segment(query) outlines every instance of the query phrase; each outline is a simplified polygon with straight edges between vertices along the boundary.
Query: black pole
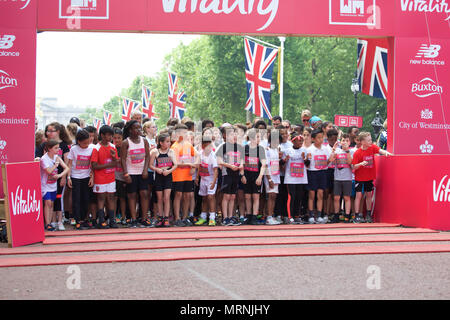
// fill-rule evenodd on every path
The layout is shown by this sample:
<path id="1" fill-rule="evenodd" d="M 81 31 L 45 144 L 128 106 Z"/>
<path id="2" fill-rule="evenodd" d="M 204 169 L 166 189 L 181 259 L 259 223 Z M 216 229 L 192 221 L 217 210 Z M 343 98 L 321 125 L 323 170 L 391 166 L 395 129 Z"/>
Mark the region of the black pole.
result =
<path id="1" fill-rule="evenodd" d="M 355 91 L 354 95 L 355 99 L 354 110 L 354 115 L 357 116 L 357 91 Z"/>

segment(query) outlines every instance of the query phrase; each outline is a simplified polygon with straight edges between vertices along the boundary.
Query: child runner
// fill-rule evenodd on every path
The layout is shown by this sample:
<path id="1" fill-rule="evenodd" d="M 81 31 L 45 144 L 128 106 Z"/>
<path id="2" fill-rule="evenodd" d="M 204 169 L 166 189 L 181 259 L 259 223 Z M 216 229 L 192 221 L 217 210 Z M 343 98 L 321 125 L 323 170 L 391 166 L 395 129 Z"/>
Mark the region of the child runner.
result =
<path id="1" fill-rule="evenodd" d="M 191 199 L 194 194 L 194 183 L 192 180 L 192 173 L 191 169 L 196 167 L 195 157 L 197 156 L 196 152 L 192 144 L 187 141 L 187 126 L 178 123 L 175 128 L 177 140 L 171 147 L 175 154 L 178 166 L 173 172 L 172 176 L 175 195 L 173 203 L 173 208 L 175 219 L 174 226 L 193 226 L 192 222 L 188 218 L 188 213 L 191 203 Z M 180 219 L 180 212 L 182 210 L 182 219 Z M 182 202 L 183 208 L 180 207 Z"/>
<path id="2" fill-rule="evenodd" d="M 110 126 L 105 125 L 100 128 L 99 135 L 100 140 L 98 144 L 94 146 L 91 162 L 94 173 L 94 192 L 97 196 L 97 206 L 98 210 L 97 214 L 98 220 L 97 228 L 101 229 L 112 228 L 118 228 L 115 219 L 115 206 L 114 197 L 116 190 L 115 173 L 115 169 L 119 160 L 115 146 L 111 143 L 114 132 Z M 108 214 L 109 226 L 106 222 L 104 210 L 105 206 Z"/>
<path id="3" fill-rule="evenodd" d="M 340 200 L 342 196 L 344 198 L 345 210 L 344 220 L 349 221 L 350 217 L 351 207 L 352 179 L 352 157 L 355 150 L 350 149 L 350 138 L 348 134 L 343 134 L 340 141 L 340 149 L 336 142 L 331 151 L 330 162 L 335 162 L 334 177 L 334 187 L 333 191 L 334 195 L 334 213 L 331 219 L 332 224 L 339 222 Z"/>
<path id="4" fill-rule="evenodd" d="M 356 191 L 355 206 L 355 218 L 354 222 L 357 223 L 364 222 L 364 217 L 360 210 L 360 202 L 362 195 L 362 190 L 364 189 L 366 200 L 366 222 L 370 223 L 373 221 L 372 216 L 372 195 L 374 186 L 372 181 L 376 179 L 375 155 L 379 154 L 387 156 L 391 156 L 392 154 L 380 148 L 375 144 L 373 144 L 371 134 L 367 132 L 361 132 L 358 137 L 361 143 L 361 148 L 354 153 L 353 159 L 353 163 L 355 171 L 355 187 Z"/>
<path id="5" fill-rule="evenodd" d="M 257 223 L 257 216 L 259 212 L 260 197 L 262 188 L 263 179 L 266 168 L 266 157 L 264 148 L 260 144 L 261 135 L 258 129 L 251 128 L 247 133 L 249 140 L 249 144 L 244 147 L 245 160 L 244 165 L 244 177 L 242 177 L 242 182 L 244 185 L 244 189 L 246 205 L 246 211 L 249 224 L 256 225 Z"/>
<path id="6" fill-rule="evenodd" d="M 58 155 L 60 149 L 59 146 L 59 141 L 51 139 L 46 142 L 45 150 L 46 152 L 40 161 L 41 190 L 44 202 L 44 213 L 45 229 L 48 231 L 53 231 L 56 229 L 51 224 L 54 202 L 56 198 L 57 190 L 57 180 L 64 177 L 69 173 L 69 169 L 62 159 Z M 58 169 L 60 165 L 63 169 L 62 173 L 58 173 Z M 63 223 L 60 220 L 59 223 Z"/>
<path id="7" fill-rule="evenodd" d="M 94 145 L 90 144 L 89 133 L 85 130 L 80 130 L 76 135 L 76 144 L 71 147 L 68 157 L 68 165 L 69 169 L 68 180 L 68 187 L 72 189 L 72 211 L 75 221 L 75 228 L 78 230 L 88 229 L 87 218 L 90 190 L 94 184 L 93 174 L 91 171 L 91 159 Z"/>
<path id="8" fill-rule="evenodd" d="M 116 223 L 122 223 L 123 225 L 127 225 L 126 206 L 126 184 L 125 179 L 123 175 L 123 170 L 122 166 L 121 161 L 118 161 L 115 170 L 116 190 L 115 197 L 115 201 L 117 209 L 116 212 L 118 220 L 116 218 Z M 113 143 L 115 145 L 118 155 L 120 155 L 120 148 L 123 141 L 123 131 L 119 128 L 114 128 Z M 121 221 L 119 215 L 120 211 Z M 120 204 L 117 206 L 117 202 Z"/>
<path id="9" fill-rule="evenodd" d="M 243 165 L 244 159 L 244 151 L 242 146 L 236 142 L 237 140 L 237 133 L 235 128 L 231 127 L 221 127 L 222 138 L 226 142 L 219 147 L 216 153 L 218 164 L 221 168 L 222 172 L 222 180 L 221 191 L 223 192 L 222 207 L 223 220 L 222 225 L 229 225 L 234 224 L 238 225 L 238 221 L 230 220 L 233 218 L 235 202 L 240 180 L 244 175 L 244 169 Z"/>
<path id="10" fill-rule="evenodd" d="M 281 141 L 281 136 L 278 130 L 272 129 L 270 134 L 268 138 L 268 147 L 266 150 L 267 167 L 267 171 L 264 180 L 267 196 L 268 194 L 267 209 L 267 215 L 266 224 L 271 225 L 277 225 L 281 223 L 281 222 L 274 218 L 274 209 L 278 193 L 278 189 L 280 182 L 280 167 L 279 148 L 279 144 Z"/>
<path id="11" fill-rule="evenodd" d="M 157 203 L 159 218 L 155 226 L 158 227 L 170 227 L 169 217 L 171 206 L 172 178 L 172 173 L 177 167 L 177 161 L 174 152 L 170 148 L 170 135 L 166 133 L 161 133 L 157 138 L 157 148 L 153 149 L 150 155 L 150 167 L 155 173 L 155 182 L 154 186 L 157 197 Z"/>
<path id="12" fill-rule="evenodd" d="M 286 223 L 289 223 L 287 204 L 288 198 L 288 193 L 287 188 L 284 182 L 285 175 L 284 170 L 281 170 L 280 179 L 279 191 L 275 207 L 275 211 L 278 215 L 279 218 L 278 221 Z M 283 126 L 278 126 L 277 129 L 279 130 L 281 137 L 281 141 L 279 149 L 280 167 L 283 167 L 285 163 L 282 158 L 284 153 L 287 149 L 291 148 L 293 144 L 289 139 L 290 138 L 289 133 L 287 128 Z"/>
<path id="13" fill-rule="evenodd" d="M 130 226 L 133 228 L 138 227 L 136 207 L 137 192 L 139 192 L 141 215 L 140 223 L 143 228 L 152 225 L 148 218 L 148 176 L 149 154 L 149 145 L 146 139 L 142 137 L 141 124 L 135 120 L 130 120 L 125 126 L 123 132 L 124 140 L 121 146 L 121 161 L 125 179 L 127 183 L 128 203 L 131 216 L 131 221 Z"/>
<path id="14" fill-rule="evenodd" d="M 328 164 L 327 177 L 327 187 L 324 193 L 324 218 L 328 221 L 329 219 L 328 214 L 334 213 L 333 202 L 333 190 L 334 184 L 335 162 L 331 160 Z M 328 130 L 326 134 L 328 138 L 326 145 L 324 141 L 323 145 L 329 150 L 330 154 L 332 150 L 337 142 L 338 138 L 338 134 L 339 134 L 337 130 L 333 128 L 327 129 Z"/>
<path id="15" fill-rule="evenodd" d="M 310 160 L 307 173 L 309 196 L 308 201 L 309 223 L 326 223 L 323 214 L 323 199 L 324 191 L 327 187 L 327 175 L 326 175 L 330 153 L 329 150 L 322 145 L 323 141 L 323 131 L 320 129 L 314 129 L 311 135 L 313 143 L 310 148 L 307 149 L 307 159 Z M 315 219 L 314 210 L 314 201 L 317 194 L 316 208 L 317 212 L 317 220 Z"/>
<path id="16" fill-rule="evenodd" d="M 203 202 L 207 203 L 207 207 L 209 208 L 209 226 L 215 226 L 216 224 L 215 218 L 216 212 L 216 205 L 215 196 L 217 188 L 218 168 L 217 159 L 215 154 L 212 149 L 213 148 L 212 139 L 204 138 L 202 142 L 202 150 L 200 156 L 200 163 L 198 173 L 196 180 L 196 184 L 199 185 L 199 195 L 203 197 Z M 199 219 L 194 225 L 202 225 L 207 223 L 207 211 L 202 211 Z M 200 178 L 200 184 L 199 181 L 199 176 Z"/>
<path id="17" fill-rule="evenodd" d="M 152 121 L 146 121 L 143 125 L 143 132 L 145 135 L 145 137 L 149 144 L 150 152 L 157 147 L 156 140 L 155 140 L 157 132 L 157 128 L 156 124 Z M 155 202 L 152 196 L 153 195 L 154 177 L 154 173 L 149 166 L 148 177 L 148 189 L 149 207 L 151 212 L 153 212 L 153 205 Z M 155 214 L 151 221 L 153 225 L 156 223 L 156 215 Z"/>
<path id="18" fill-rule="evenodd" d="M 303 147 L 303 136 L 297 133 L 292 133 L 292 140 L 293 146 L 284 151 L 283 155 L 285 176 L 284 181 L 287 187 L 288 193 L 289 194 L 287 203 L 289 222 L 297 224 L 303 224 L 304 222 L 301 217 L 300 211 L 305 187 L 308 183 L 308 177 L 305 171 L 305 166 L 309 165 L 309 160 L 306 160 L 308 149 Z"/>

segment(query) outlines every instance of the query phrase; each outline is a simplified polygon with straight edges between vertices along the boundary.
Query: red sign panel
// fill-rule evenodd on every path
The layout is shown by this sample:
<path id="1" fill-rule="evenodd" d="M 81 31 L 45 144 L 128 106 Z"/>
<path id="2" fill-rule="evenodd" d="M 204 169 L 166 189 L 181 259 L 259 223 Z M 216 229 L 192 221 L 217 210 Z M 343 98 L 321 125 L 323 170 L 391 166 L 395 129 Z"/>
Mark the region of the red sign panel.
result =
<path id="1" fill-rule="evenodd" d="M 336 126 L 343 127 L 348 127 L 355 126 L 359 128 L 362 128 L 363 124 L 363 117 L 358 116 L 340 115 L 335 115 L 335 119 L 334 122 Z"/>
<path id="2" fill-rule="evenodd" d="M 22 163 L 6 164 L 3 170 L 4 174 L 3 183 L 7 194 L 6 199 L 8 234 L 8 242 L 12 247 L 16 247 L 44 241 L 43 205 L 42 201 L 39 162 Z"/>

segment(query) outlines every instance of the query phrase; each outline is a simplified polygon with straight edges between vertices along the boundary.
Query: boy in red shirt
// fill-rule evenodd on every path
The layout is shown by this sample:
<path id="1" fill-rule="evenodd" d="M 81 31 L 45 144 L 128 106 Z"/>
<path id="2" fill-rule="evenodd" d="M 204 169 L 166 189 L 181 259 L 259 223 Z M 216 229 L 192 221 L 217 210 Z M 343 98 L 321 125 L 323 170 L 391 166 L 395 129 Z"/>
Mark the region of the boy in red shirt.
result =
<path id="1" fill-rule="evenodd" d="M 366 222 L 372 223 L 372 206 L 373 182 L 376 178 L 375 155 L 379 154 L 387 156 L 391 156 L 392 154 L 380 148 L 372 142 L 371 134 L 368 132 L 361 132 L 358 137 L 361 143 L 361 148 L 354 152 L 352 163 L 355 171 L 355 188 L 356 192 L 355 205 L 355 218 L 354 222 L 359 223 L 364 221 L 363 215 L 360 211 L 360 204 L 362 196 L 362 192 L 364 191 L 366 199 L 367 214 L 366 215 Z"/>
<path id="2" fill-rule="evenodd" d="M 97 228 L 101 229 L 112 228 L 117 228 L 114 215 L 115 211 L 115 204 L 114 197 L 116 190 L 115 173 L 115 169 L 119 160 L 116 148 L 111 142 L 114 131 L 110 126 L 105 125 L 101 127 L 99 135 L 100 139 L 99 143 L 94 146 L 91 161 L 94 172 L 94 186 L 93 191 L 97 196 L 97 203 L 98 209 L 97 216 L 99 220 L 98 223 Z M 105 202 L 108 214 L 109 222 L 109 227 L 108 225 L 105 220 L 105 211 L 104 213 Z"/>

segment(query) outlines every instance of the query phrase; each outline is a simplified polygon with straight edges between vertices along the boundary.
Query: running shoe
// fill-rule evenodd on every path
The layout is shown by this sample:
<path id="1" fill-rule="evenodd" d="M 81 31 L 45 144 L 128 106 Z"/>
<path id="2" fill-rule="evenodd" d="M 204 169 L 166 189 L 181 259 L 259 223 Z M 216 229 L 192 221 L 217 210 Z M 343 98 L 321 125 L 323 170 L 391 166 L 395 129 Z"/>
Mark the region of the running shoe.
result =
<path id="1" fill-rule="evenodd" d="M 115 220 L 111 221 L 110 220 L 109 227 L 109 228 L 113 228 L 114 229 L 119 228 L 119 227 Z"/>
<path id="2" fill-rule="evenodd" d="M 357 214 L 353 220 L 353 223 L 363 223 L 364 221 L 363 215 L 360 213 L 358 214 Z"/>
<path id="3" fill-rule="evenodd" d="M 296 217 L 295 219 L 294 217 L 294 223 L 292 224 L 304 224 L 304 222 L 300 217 Z"/>
<path id="4" fill-rule="evenodd" d="M 316 224 L 317 223 L 314 217 L 310 217 L 308 220 L 308 223 L 311 224 Z"/>
<path id="5" fill-rule="evenodd" d="M 216 226 L 216 221 L 212 219 L 210 219 L 208 223 L 208 226 Z"/>
<path id="6" fill-rule="evenodd" d="M 174 224 L 175 227 L 184 227 L 185 225 L 183 221 L 181 220 L 176 220 Z"/>
<path id="7" fill-rule="evenodd" d="M 63 224 L 63 222 L 61 222 L 57 224 L 57 228 L 55 228 L 59 231 L 64 231 L 66 230 Z"/>
<path id="8" fill-rule="evenodd" d="M 47 224 L 49 225 L 46 225 L 45 230 L 48 231 L 55 231 L 55 229 L 51 224 Z"/>
<path id="9" fill-rule="evenodd" d="M 68 219 L 70 220 L 70 225 L 75 226 L 77 224 L 75 219 L 73 218 Z"/>
<path id="10" fill-rule="evenodd" d="M 367 214 L 365 220 L 366 223 L 373 223 L 373 219 L 371 214 Z"/>
<path id="11" fill-rule="evenodd" d="M 184 224 L 184 226 L 193 226 L 193 224 L 191 220 L 189 219 L 191 218 L 187 218 L 187 219 L 182 220 Z"/>
<path id="12" fill-rule="evenodd" d="M 152 225 L 151 221 L 148 219 L 141 219 L 139 223 L 140 223 L 141 227 L 151 227 Z"/>
<path id="13" fill-rule="evenodd" d="M 131 220 L 130 225 L 129 224 L 130 228 L 137 228 L 138 226 L 138 221 L 136 220 Z"/>
<path id="14" fill-rule="evenodd" d="M 279 225 L 280 223 L 279 221 L 272 216 L 269 216 L 268 218 L 267 216 L 266 223 L 264 224 L 269 225 Z"/>
<path id="15" fill-rule="evenodd" d="M 253 215 L 251 215 L 250 222 L 249 224 L 252 225 L 257 225 L 258 223 L 257 216 Z"/>
<path id="16" fill-rule="evenodd" d="M 344 223 L 350 223 L 352 219 L 350 214 L 344 214 Z"/>
<path id="17" fill-rule="evenodd" d="M 109 229 L 108 223 L 106 222 L 102 222 L 104 223 L 100 223 L 95 227 L 98 229 Z"/>
<path id="18" fill-rule="evenodd" d="M 222 225 L 223 226 L 229 226 L 230 224 L 230 218 L 225 218 L 224 220 L 223 218 Z"/>
<path id="19" fill-rule="evenodd" d="M 164 220 L 163 225 L 165 227 L 169 227 L 171 226 L 169 218 L 163 218 L 163 222 Z"/>
<path id="20" fill-rule="evenodd" d="M 240 220 L 235 217 L 232 217 L 230 220 L 230 225 L 235 226 L 240 226 L 241 224 Z"/>
<path id="21" fill-rule="evenodd" d="M 195 225 L 198 226 L 205 225 L 207 222 L 207 220 L 202 218 L 199 218 L 197 222 L 195 222 Z"/>

